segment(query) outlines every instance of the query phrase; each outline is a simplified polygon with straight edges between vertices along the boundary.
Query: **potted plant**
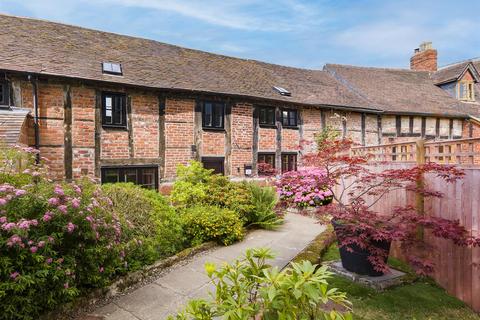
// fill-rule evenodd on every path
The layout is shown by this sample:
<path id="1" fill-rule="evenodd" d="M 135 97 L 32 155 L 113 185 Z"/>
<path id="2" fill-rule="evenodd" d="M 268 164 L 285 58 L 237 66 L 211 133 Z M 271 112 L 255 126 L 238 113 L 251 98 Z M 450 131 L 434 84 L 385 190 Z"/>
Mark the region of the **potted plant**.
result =
<path id="1" fill-rule="evenodd" d="M 419 182 L 424 174 L 434 174 L 444 179 L 447 184 L 463 177 L 463 172 L 453 166 L 430 163 L 398 169 L 381 170 L 373 164 L 369 163 L 369 155 L 352 155 L 350 151 L 353 144 L 352 140 L 344 139 L 329 140 L 324 139 L 316 152 L 307 153 L 303 158 L 304 165 L 316 168 L 324 173 L 322 180 L 326 189 L 333 199 L 332 203 L 316 208 L 316 214 L 319 219 L 333 223 L 339 246 L 343 267 L 353 272 L 375 276 L 390 272 L 387 263 L 391 242 L 397 242 L 405 258 L 419 274 L 427 274 L 432 271 L 433 265 L 428 256 L 427 244 L 420 235 L 419 228 L 427 229 L 435 236 L 452 240 L 455 244 L 464 246 L 479 244 L 478 239 L 472 238 L 458 222 L 421 214 L 414 207 L 408 206 L 391 208 L 379 207 L 379 201 L 392 192 L 410 191 L 426 197 L 441 197 L 442 195 L 434 190 L 430 190 Z M 284 198 L 288 205 L 296 205 L 291 200 Z"/>

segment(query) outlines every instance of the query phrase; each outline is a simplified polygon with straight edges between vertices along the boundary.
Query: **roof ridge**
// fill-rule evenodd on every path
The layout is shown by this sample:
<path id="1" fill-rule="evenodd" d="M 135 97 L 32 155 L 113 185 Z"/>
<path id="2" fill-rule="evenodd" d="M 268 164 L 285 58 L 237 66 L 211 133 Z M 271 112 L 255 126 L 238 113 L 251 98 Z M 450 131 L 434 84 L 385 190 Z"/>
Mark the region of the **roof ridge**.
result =
<path id="1" fill-rule="evenodd" d="M 403 68 L 393 68 L 383 67 L 363 66 L 357 66 L 355 65 L 343 64 L 328 63 L 324 66 L 333 66 L 344 67 L 360 69 L 372 69 L 376 70 L 393 71 L 399 71 L 417 73 L 429 73 L 429 71 L 424 71 L 407 69 Z"/>
<path id="2" fill-rule="evenodd" d="M 142 40 L 156 43 L 167 46 L 190 51 L 198 52 L 202 54 L 213 55 L 213 56 L 252 62 L 262 64 L 281 67 L 285 68 L 289 68 L 298 70 L 315 71 L 323 71 L 319 69 L 302 68 L 298 67 L 285 65 L 263 61 L 255 59 L 244 58 L 227 55 L 226 54 L 216 53 L 198 49 L 185 47 L 180 45 L 172 44 L 140 36 L 136 36 L 109 31 L 107 31 L 81 26 L 67 23 L 63 22 L 53 21 L 40 18 L 36 18 L 21 16 L 14 15 L 5 13 L 0 13 L 0 17 L 3 16 L 20 19 L 27 20 L 35 21 L 74 28 L 95 32 L 130 38 L 138 40 Z"/>
<path id="3" fill-rule="evenodd" d="M 476 57 L 475 57 L 452 63 L 439 67 L 437 71 L 439 71 L 453 67 L 461 64 L 466 63 L 480 62 L 480 56 Z"/>

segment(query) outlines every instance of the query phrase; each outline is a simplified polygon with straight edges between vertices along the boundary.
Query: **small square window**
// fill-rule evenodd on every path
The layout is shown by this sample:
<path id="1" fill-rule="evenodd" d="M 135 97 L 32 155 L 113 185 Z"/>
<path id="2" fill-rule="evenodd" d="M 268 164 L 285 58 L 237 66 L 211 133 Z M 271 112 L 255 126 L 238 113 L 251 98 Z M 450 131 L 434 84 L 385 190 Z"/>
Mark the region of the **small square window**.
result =
<path id="1" fill-rule="evenodd" d="M 282 111 L 282 125 L 285 127 L 297 127 L 297 110 L 289 110 L 285 109 L 283 110 Z"/>
<path id="2" fill-rule="evenodd" d="M 224 124 L 225 104 L 221 102 L 211 102 L 207 101 L 203 103 L 202 113 L 202 117 L 203 127 L 209 129 L 224 129 Z"/>
<path id="3" fill-rule="evenodd" d="M 212 169 L 214 174 L 224 174 L 224 164 L 225 158 L 223 157 L 202 157 L 201 161 L 204 168 L 207 169 Z"/>
<path id="4" fill-rule="evenodd" d="M 259 107 L 259 123 L 260 125 L 269 126 L 275 126 L 275 118 L 276 120 L 275 113 L 275 108 L 271 107 Z"/>
<path id="5" fill-rule="evenodd" d="M 474 89 L 474 85 L 472 81 L 462 81 L 458 83 L 457 88 L 457 93 L 458 99 L 466 101 L 475 101 Z"/>
<path id="6" fill-rule="evenodd" d="M 102 99 L 103 101 L 103 107 L 102 122 L 104 126 L 117 127 L 126 127 L 127 123 L 126 114 L 126 98 L 125 94 L 117 93 L 103 93 Z"/>
<path id="7" fill-rule="evenodd" d="M 122 69 L 121 64 L 117 63 L 107 62 L 103 62 L 102 65 L 102 72 L 108 74 L 118 75 L 122 75 Z"/>

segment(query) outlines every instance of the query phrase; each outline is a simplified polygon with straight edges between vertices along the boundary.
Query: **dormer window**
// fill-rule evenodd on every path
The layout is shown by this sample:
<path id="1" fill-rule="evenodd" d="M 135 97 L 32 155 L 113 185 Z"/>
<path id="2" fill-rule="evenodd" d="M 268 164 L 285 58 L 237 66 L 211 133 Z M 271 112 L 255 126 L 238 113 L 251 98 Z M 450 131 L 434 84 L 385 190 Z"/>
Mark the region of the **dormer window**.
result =
<path id="1" fill-rule="evenodd" d="M 474 82 L 472 81 L 459 81 L 457 85 L 457 96 L 459 100 L 466 101 L 475 101 L 474 88 Z"/>
<path id="2" fill-rule="evenodd" d="M 118 75 L 122 75 L 122 67 L 120 63 L 104 62 L 102 64 L 102 72 L 105 74 Z"/>

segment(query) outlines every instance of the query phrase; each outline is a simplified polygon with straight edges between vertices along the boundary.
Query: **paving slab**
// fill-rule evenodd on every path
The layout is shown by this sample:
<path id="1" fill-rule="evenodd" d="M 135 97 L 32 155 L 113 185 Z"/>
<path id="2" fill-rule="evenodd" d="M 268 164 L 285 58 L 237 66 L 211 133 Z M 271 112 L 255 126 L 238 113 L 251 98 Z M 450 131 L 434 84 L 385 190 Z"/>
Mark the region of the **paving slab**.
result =
<path id="1" fill-rule="evenodd" d="M 243 241 L 227 247 L 219 247 L 205 253 L 195 256 L 187 263 L 172 267 L 170 271 L 153 282 L 117 298 L 109 304 L 94 311 L 93 314 L 103 315 L 106 320 L 161 320 L 183 308 L 187 301 L 193 298 L 207 298 L 210 291 L 214 289 L 204 271 L 204 264 L 209 261 L 219 265 L 224 262 L 231 262 L 242 257 L 248 248 L 268 247 L 276 254 L 276 258 L 270 263 L 282 269 L 319 234 L 325 230 L 325 226 L 319 224 L 312 218 L 292 213 L 285 215 L 285 223 L 278 229 L 274 231 L 262 230 L 256 230 L 249 233 Z"/>

